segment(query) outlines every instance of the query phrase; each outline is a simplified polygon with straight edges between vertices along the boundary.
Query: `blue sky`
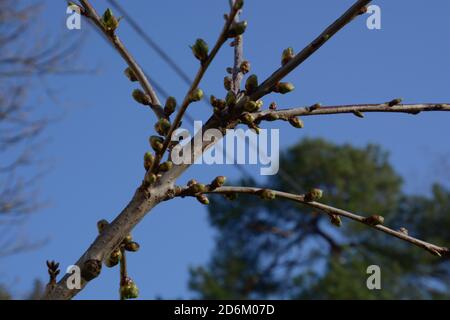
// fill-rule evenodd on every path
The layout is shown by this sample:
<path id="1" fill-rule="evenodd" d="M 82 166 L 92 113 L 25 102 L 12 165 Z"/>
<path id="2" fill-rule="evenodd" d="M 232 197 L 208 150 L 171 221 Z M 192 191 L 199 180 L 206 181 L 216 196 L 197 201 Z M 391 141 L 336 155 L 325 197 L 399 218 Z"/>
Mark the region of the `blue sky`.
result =
<path id="1" fill-rule="evenodd" d="M 36 82 L 30 95 L 39 111 L 56 118 L 45 133 L 45 144 L 38 154 L 50 169 L 39 183 L 40 197 L 50 205 L 31 216 L 20 229 L 21 234 L 34 241 L 49 238 L 50 242 L 39 250 L 23 253 L 0 260 L 0 281 L 12 285 L 17 295 L 24 294 L 35 278 L 46 280 L 45 259 L 56 259 L 64 268 L 76 261 L 96 236 L 96 221 L 102 218 L 113 219 L 128 202 L 143 176 L 142 156 L 148 148 L 147 138 L 153 133 L 154 115 L 131 100 L 130 95 L 135 86 L 123 76 L 124 62 L 84 20 L 80 31 L 65 30 L 65 2 L 44 0 L 45 10 L 43 20 L 34 22 L 47 36 L 72 41 L 82 34 L 86 40 L 80 44 L 81 56 L 73 63 L 75 67 L 94 68 L 99 71 L 94 74 L 52 77 Z M 325 104 L 376 103 L 403 96 L 405 103 L 426 102 L 450 102 L 450 66 L 447 62 L 450 51 L 448 24 L 449 2 L 445 0 L 423 1 L 379 1 L 372 2 L 382 8 L 382 30 L 367 30 L 364 16 L 349 25 L 303 65 L 286 78 L 297 86 L 294 93 L 265 99 L 266 105 L 275 99 L 280 107 L 308 105 L 318 102 Z M 439 181 L 448 184 L 448 164 L 444 161 L 449 158 L 450 113 L 424 113 L 417 116 L 368 114 L 364 120 L 348 115 L 305 118 L 305 130 L 296 130 L 285 124 L 276 124 L 280 129 L 281 146 L 285 148 L 304 137 L 323 137 L 338 143 L 351 143 L 358 146 L 377 142 L 390 152 L 393 165 L 404 178 L 406 192 L 427 193 L 432 182 Z M 205 208 L 192 199 L 181 199 L 160 204 L 136 228 L 133 235 L 141 245 L 141 252 L 129 255 L 130 273 L 141 289 L 141 298 L 151 299 L 160 296 L 167 298 L 190 297 L 187 287 L 188 267 L 205 263 L 214 245 L 214 232 L 209 228 Z M 245 56 L 252 63 L 252 71 L 263 79 L 279 66 L 281 50 L 289 46 L 299 51 L 352 4 L 354 0 L 283 0 L 279 1 L 247 0 L 243 17 L 249 21 L 244 44 Z M 189 47 L 199 36 L 212 44 L 223 26 L 223 13 L 228 11 L 228 1 L 191 0 L 187 1 L 121 1 L 149 35 L 191 75 L 195 74 L 199 63 L 192 57 Z M 122 21 L 118 34 L 145 70 L 180 101 L 188 88 L 157 55 L 141 41 L 126 22 Z M 116 299 L 118 292 L 118 270 L 104 268 L 101 277 L 90 284 L 77 298 Z M 232 63 L 232 49 L 225 46 L 200 86 L 208 93 L 224 95 L 222 81 L 226 67 Z M 192 177 L 207 182 L 217 175 L 226 175 L 232 180 L 241 176 L 233 166 L 203 166 L 192 167 L 180 180 L 182 184 Z M 190 106 L 189 112 L 196 120 L 207 119 L 210 109 L 201 103 Z M 100 13 L 107 7 L 107 0 L 91 1 Z M 247 166 L 251 174 L 257 175 L 260 169 L 256 166 Z M 46 93 L 49 87 L 56 96 L 52 99 Z"/>

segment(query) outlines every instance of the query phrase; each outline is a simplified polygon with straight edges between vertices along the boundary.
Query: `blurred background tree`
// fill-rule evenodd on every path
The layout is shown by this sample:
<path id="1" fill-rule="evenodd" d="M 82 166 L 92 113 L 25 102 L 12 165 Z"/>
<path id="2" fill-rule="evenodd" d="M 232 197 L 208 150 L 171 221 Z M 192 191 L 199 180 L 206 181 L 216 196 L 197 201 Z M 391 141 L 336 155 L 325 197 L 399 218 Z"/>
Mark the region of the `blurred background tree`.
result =
<path id="1" fill-rule="evenodd" d="M 51 36 L 39 27 L 39 18 L 42 8 L 40 4 L 29 5 L 29 2 L 13 0 L 1 0 L 0 5 L 0 260 L 12 254 L 36 248 L 44 243 L 40 241 L 32 241 L 17 234 L 17 230 L 27 215 L 34 212 L 42 203 L 36 196 L 36 182 L 42 171 L 37 155 L 40 142 L 39 138 L 49 122 L 49 118 L 42 112 L 42 108 L 36 108 L 39 98 L 31 93 L 38 83 L 43 84 L 46 76 L 81 71 L 73 68 L 73 59 L 78 51 L 79 41 L 70 42 L 52 41 Z M 6 286 L 0 286 L 0 300 L 10 297 Z M 41 289 L 40 283 L 36 283 L 30 298 L 36 297 Z M 46 88 L 42 87 L 44 92 Z"/>
<path id="2" fill-rule="evenodd" d="M 209 209 L 209 221 L 217 232 L 215 248 L 207 266 L 192 267 L 189 286 L 197 298 L 212 299 L 264 299 L 269 298 L 294 299 L 407 299 L 450 298 L 450 259 L 439 259 L 412 246 L 347 220 L 343 220 L 341 227 L 334 226 L 327 215 L 317 213 L 302 205 L 283 201 L 262 202 L 250 197 L 240 196 L 233 202 L 216 195 L 212 200 Z M 348 145 L 336 145 L 320 139 L 305 139 L 282 154 L 280 164 L 291 178 L 287 181 L 278 175 L 270 177 L 262 187 L 300 193 L 316 187 L 324 190 L 324 201 L 336 207 L 344 207 L 367 215 L 378 214 L 385 216 L 387 225 L 399 227 L 408 226 L 410 234 L 440 244 L 450 242 L 450 193 L 441 186 L 434 185 L 431 195 L 406 195 L 401 190 L 402 180 L 389 163 L 387 153 L 373 144 L 361 149 Z M 382 290 L 367 290 L 367 267 L 374 264 L 381 267 Z M 240 181 L 244 185 L 256 185 L 255 181 Z"/>

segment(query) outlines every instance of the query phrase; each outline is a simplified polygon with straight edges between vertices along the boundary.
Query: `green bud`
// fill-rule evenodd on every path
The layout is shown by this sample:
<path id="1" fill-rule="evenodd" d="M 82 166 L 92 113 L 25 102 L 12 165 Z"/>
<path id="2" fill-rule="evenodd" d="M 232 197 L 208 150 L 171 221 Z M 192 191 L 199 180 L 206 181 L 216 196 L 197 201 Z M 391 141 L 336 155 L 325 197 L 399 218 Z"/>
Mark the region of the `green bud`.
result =
<path id="1" fill-rule="evenodd" d="M 127 234 L 129 235 L 125 236 L 122 242 L 125 244 L 129 243 L 133 241 L 133 239 L 131 235 L 132 234 Z"/>
<path id="2" fill-rule="evenodd" d="M 151 167 L 154 161 L 154 155 L 150 152 L 146 152 L 144 155 L 144 167 L 147 172 Z"/>
<path id="3" fill-rule="evenodd" d="M 388 101 L 388 106 L 391 107 L 392 107 L 396 105 L 398 105 L 402 102 L 402 98 L 397 98 L 395 99 L 394 99 L 389 102 Z"/>
<path id="4" fill-rule="evenodd" d="M 141 104 L 146 105 L 151 105 L 151 101 L 152 103 L 150 96 L 146 94 L 141 90 L 139 89 L 137 89 L 133 91 L 132 95 L 135 100 L 136 101 Z"/>
<path id="5" fill-rule="evenodd" d="M 156 124 L 155 125 L 155 131 L 159 134 L 163 136 L 167 135 L 168 131 L 169 132 L 171 125 L 168 119 L 164 118 L 160 118 Z"/>
<path id="6" fill-rule="evenodd" d="M 317 188 L 312 188 L 305 196 L 305 201 L 310 202 L 317 201 L 321 199 L 323 195 L 323 191 L 322 190 Z"/>
<path id="7" fill-rule="evenodd" d="M 243 113 L 240 118 L 243 123 L 248 124 L 253 124 L 255 119 L 254 118 L 250 113 Z"/>
<path id="8" fill-rule="evenodd" d="M 329 214 L 331 224 L 332 224 L 338 227 L 341 227 L 342 223 L 340 216 L 335 214 Z"/>
<path id="9" fill-rule="evenodd" d="M 193 102 L 200 101 L 203 97 L 203 91 L 201 89 L 197 88 L 191 93 L 190 97 L 190 101 Z"/>
<path id="10" fill-rule="evenodd" d="M 188 181 L 187 186 L 190 187 L 193 185 L 198 184 L 198 181 L 194 179 L 192 179 Z"/>
<path id="11" fill-rule="evenodd" d="M 372 226 L 381 225 L 384 223 L 384 217 L 379 215 L 372 215 L 372 216 L 364 218 L 363 222 L 367 224 Z"/>
<path id="12" fill-rule="evenodd" d="M 275 86 L 274 91 L 274 92 L 282 94 L 285 94 L 290 92 L 294 90 L 295 88 L 293 84 L 288 82 L 280 82 Z"/>
<path id="13" fill-rule="evenodd" d="M 123 299 L 132 299 L 137 298 L 139 294 L 139 290 L 137 286 L 133 281 L 131 278 L 128 277 L 121 281 L 120 290 L 120 297 Z"/>
<path id="14" fill-rule="evenodd" d="M 231 91 L 232 84 L 232 80 L 229 76 L 225 76 L 227 77 L 224 77 L 224 86 L 225 90 L 229 91 L 230 89 Z"/>
<path id="15" fill-rule="evenodd" d="M 159 166 L 159 171 L 163 172 L 167 172 L 168 171 L 173 167 L 173 163 L 171 161 L 167 161 L 163 163 Z"/>
<path id="16" fill-rule="evenodd" d="M 145 181 L 149 184 L 151 185 L 152 184 L 156 182 L 157 178 L 157 176 L 153 173 L 148 173 L 145 178 Z"/>
<path id="17" fill-rule="evenodd" d="M 108 8 L 104 13 L 102 17 L 101 21 L 106 30 L 114 32 L 117 28 L 119 24 L 120 20 L 120 19 L 115 18 L 111 9 Z"/>
<path id="18" fill-rule="evenodd" d="M 97 222 L 97 227 L 99 234 L 103 232 L 103 231 L 106 227 L 107 225 L 108 227 L 109 223 L 107 220 L 103 219 Z"/>
<path id="19" fill-rule="evenodd" d="M 352 112 L 354 113 L 353 114 L 358 117 L 360 118 L 364 118 L 364 114 L 361 112 L 357 110 L 356 110 Z"/>
<path id="20" fill-rule="evenodd" d="M 175 98 L 171 96 L 169 97 L 168 97 L 165 104 L 164 111 L 167 116 L 170 116 L 176 109 L 176 107 L 177 103 Z"/>
<path id="21" fill-rule="evenodd" d="M 290 47 L 288 48 L 283 50 L 282 56 L 282 60 L 281 62 L 282 66 L 286 65 L 289 61 L 293 59 L 295 55 L 292 47 Z"/>
<path id="22" fill-rule="evenodd" d="M 135 242 L 131 241 L 131 242 L 126 243 L 124 249 L 125 247 L 125 250 L 132 252 L 137 252 L 139 250 L 140 246 L 137 242 Z"/>
<path id="23" fill-rule="evenodd" d="M 135 74 L 133 70 L 129 67 L 127 67 L 124 71 L 125 76 L 132 82 L 134 82 L 138 81 L 138 79 Z"/>
<path id="24" fill-rule="evenodd" d="M 254 74 L 250 76 L 249 76 L 246 81 L 245 86 L 246 91 L 248 95 L 250 95 L 257 89 L 258 85 L 258 79 L 256 75 Z"/>
<path id="25" fill-rule="evenodd" d="M 266 119 L 264 120 L 271 121 L 275 121 L 279 119 L 279 116 L 275 113 L 271 113 L 273 112 L 269 113 L 264 117 Z"/>
<path id="26" fill-rule="evenodd" d="M 255 112 L 259 110 L 258 105 L 255 101 L 250 101 L 252 100 L 248 101 L 244 104 L 244 110 L 250 112 Z"/>
<path id="27" fill-rule="evenodd" d="M 275 199 L 276 195 L 275 194 L 272 190 L 264 189 L 259 192 L 260 197 L 264 200 L 271 200 Z"/>
<path id="28" fill-rule="evenodd" d="M 302 120 L 298 117 L 297 117 L 293 116 L 295 117 L 290 117 L 289 120 L 288 120 L 291 125 L 296 128 L 303 128 L 304 126 L 304 124 Z"/>
<path id="29" fill-rule="evenodd" d="M 190 186 L 190 190 L 193 194 L 202 193 L 208 190 L 204 184 L 197 183 Z"/>
<path id="30" fill-rule="evenodd" d="M 201 204 L 208 205 L 210 202 L 207 196 L 203 194 L 196 196 L 196 198 Z"/>
<path id="31" fill-rule="evenodd" d="M 120 249 L 115 249 L 108 257 L 104 262 L 107 267 L 111 268 L 115 266 L 119 263 L 122 258 L 122 253 Z"/>
<path id="32" fill-rule="evenodd" d="M 248 74 L 246 73 L 250 72 L 251 66 L 249 61 L 246 60 L 242 62 L 240 66 L 240 72 L 243 74 Z"/>
<path id="33" fill-rule="evenodd" d="M 158 136 L 151 136 L 149 140 L 151 146 L 155 152 L 160 152 L 163 148 L 163 138 L 162 138 Z"/>
<path id="34" fill-rule="evenodd" d="M 236 95 L 230 89 L 227 94 L 225 100 L 227 106 L 231 107 L 235 106 L 236 102 Z"/>
<path id="35" fill-rule="evenodd" d="M 211 182 L 210 186 L 213 190 L 223 186 L 226 180 L 226 177 L 224 176 L 218 176 Z"/>
<path id="36" fill-rule="evenodd" d="M 206 60 L 208 58 L 208 54 L 209 50 L 208 45 L 204 40 L 199 38 L 200 39 L 197 39 L 195 43 L 191 48 L 193 53 L 196 58 L 202 62 Z"/>
<path id="37" fill-rule="evenodd" d="M 247 21 L 242 21 L 240 22 L 235 22 L 231 25 L 228 33 L 228 37 L 231 38 L 233 38 L 242 35 L 245 31 L 247 27 Z"/>

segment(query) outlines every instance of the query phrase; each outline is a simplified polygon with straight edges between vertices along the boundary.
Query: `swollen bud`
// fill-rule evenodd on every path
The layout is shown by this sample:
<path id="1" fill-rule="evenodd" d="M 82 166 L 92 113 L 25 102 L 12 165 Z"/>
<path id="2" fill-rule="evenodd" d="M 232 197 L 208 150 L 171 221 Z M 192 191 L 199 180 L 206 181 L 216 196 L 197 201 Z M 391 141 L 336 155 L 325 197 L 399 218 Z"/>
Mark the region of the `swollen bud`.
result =
<path id="1" fill-rule="evenodd" d="M 164 118 L 160 118 L 154 127 L 155 127 L 155 131 L 159 134 L 163 136 L 167 135 L 168 131 L 169 132 L 171 125 L 168 119 Z"/>
<path id="2" fill-rule="evenodd" d="M 229 38 L 233 38 L 241 35 L 245 32 L 247 25 L 247 21 L 242 21 L 240 22 L 234 22 L 231 26 L 229 30 L 228 35 Z"/>
<path id="3" fill-rule="evenodd" d="M 259 192 L 260 197 L 264 200 L 271 200 L 275 199 L 276 195 L 275 194 L 272 190 L 264 189 Z"/>
<path id="4" fill-rule="evenodd" d="M 194 184 L 189 187 L 190 191 L 194 194 L 206 192 L 207 190 L 206 186 L 203 184 L 197 183 L 195 184 Z"/>
<path id="5" fill-rule="evenodd" d="M 391 107 L 396 106 L 394 105 L 399 105 L 402 101 L 402 99 L 401 98 L 398 98 L 394 99 L 389 102 L 388 101 L 388 106 Z"/>
<path id="6" fill-rule="evenodd" d="M 111 268 L 115 266 L 119 263 L 122 258 L 122 253 L 120 249 L 115 249 L 108 257 L 104 262 L 107 267 Z"/>
<path id="7" fill-rule="evenodd" d="M 295 55 L 292 47 L 290 47 L 288 48 L 283 50 L 281 62 L 282 66 L 283 66 L 289 62 L 289 61 L 293 59 Z"/>
<path id="8" fill-rule="evenodd" d="M 256 75 L 254 74 L 250 76 L 249 76 L 246 81 L 245 86 L 246 91 L 248 95 L 250 95 L 257 89 L 258 85 L 258 79 Z"/>
<path id="9" fill-rule="evenodd" d="M 250 62 L 246 60 L 242 62 L 240 66 L 240 72 L 243 74 L 248 74 L 246 73 L 250 72 Z"/>
<path id="10" fill-rule="evenodd" d="M 230 90 L 227 94 L 225 100 L 227 106 L 231 107 L 235 106 L 236 102 L 236 96 L 234 92 Z"/>
<path id="11" fill-rule="evenodd" d="M 196 58 L 202 62 L 206 60 L 208 58 L 208 54 L 209 50 L 208 45 L 204 40 L 199 38 L 200 39 L 197 39 L 195 43 L 191 48 L 193 53 Z"/>
<path id="12" fill-rule="evenodd" d="M 132 82 L 134 82 L 138 81 L 138 79 L 135 74 L 133 70 L 129 67 L 127 67 L 124 71 L 125 76 Z"/>
<path id="13" fill-rule="evenodd" d="M 273 91 L 277 93 L 284 94 L 288 93 L 294 90 L 295 88 L 293 84 L 288 82 L 279 82 L 275 87 Z"/>
<path id="14" fill-rule="evenodd" d="M 384 217 L 379 215 L 372 215 L 372 216 L 364 218 L 363 222 L 367 224 L 372 226 L 381 225 L 384 223 Z"/>
<path id="15" fill-rule="evenodd" d="M 151 105 L 152 102 L 150 96 L 146 94 L 141 90 L 139 89 L 137 89 L 133 91 L 132 95 L 135 100 L 136 101 L 141 104 L 146 105 Z"/>
<path id="16" fill-rule="evenodd" d="M 162 138 L 158 136 L 151 136 L 149 140 L 150 144 L 154 151 L 159 152 L 163 149 L 163 138 Z"/>
<path id="17" fill-rule="evenodd" d="M 111 9 L 108 8 L 104 13 L 101 19 L 101 21 L 106 30 L 114 32 L 117 28 L 119 24 L 120 19 L 115 18 Z"/>
<path id="18" fill-rule="evenodd" d="M 342 223 L 340 216 L 335 214 L 329 214 L 329 216 L 331 224 L 332 224 L 338 227 L 341 227 Z"/>
<path id="19" fill-rule="evenodd" d="M 248 100 L 244 105 L 244 110 L 250 112 L 255 112 L 259 110 L 260 108 L 258 103 L 254 101 Z"/>
<path id="20" fill-rule="evenodd" d="M 227 77 L 224 77 L 224 86 L 225 90 L 229 91 L 230 89 L 231 91 L 232 84 L 232 80 L 229 76 L 225 76 Z"/>
<path id="21" fill-rule="evenodd" d="M 171 96 L 169 97 L 168 97 L 165 104 L 164 111 L 167 116 L 169 116 L 175 111 L 177 103 L 175 98 Z"/>
<path id="22" fill-rule="evenodd" d="M 226 180 L 226 177 L 224 176 L 218 176 L 211 182 L 210 187 L 213 190 L 223 186 Z"/>
<path id="23" fill-rule="evenodd" d="M 290 117 L 289 120 L 288 120 L 291 125 L 296 128 L 303 128 L 304 126 L 304 124 L 302 120 L 298 117 L 297 117 L 293 116 L 295 117 Z"/>
<path id="24" fill-rule="evenodd" d="M 250 113 L 243 113 L 240 118 L 242 122 L 248 125 L 253 124 L 255 119 L 254 118 Z"/>
<path id="25" fill-rule="evenodd" d="M 132 299 L 137 298 L 139 294 L 139 290 L 137 286 L 133 281 L 131 278 L 127 277 L 121 281 L 120 290 L 120 297 L 123 299 Z"/>
<path id="26" fill-rule="evenodd" d="M 197 88 L 191 93 L 189 99 L 191 102 L 195 102 L 200 101 L 203 97 L 203 91 L 201 89 Z"/>
<path id="27" fill-rule="evenodd" d="M 151 167 L 154 161 L 154 155 L 150 152 L 146 152 L 144 155 L 144 167 L 147 172 Z"/>
<path id="28" fill-rule="evenodd" d="M 168 171 L 173 167 L 173 163 L 171 161 L 167 161 L 163 163 L 159 166 L 159 171 L 163 172 L 167 172 Z"/>
<path id="29" fill-rule="evenodd" d="M 208 197 L 203 194 L 196 196 L 196 198 L 201 204 L 208 205 L 210 202 L 208 198 Z"/>
<path id="30" fill-rule="evenodd" d="M 102 233 L 105 228 L 109 225 L 109 222 L 107 220 L 103 219 L 97 222 L 97 228 L 99 233 Z"/>
<path id="31" fill-rule="evenodd" d="M 153 173 L 148 173 L 145 177 L 145 181 L 150 185 L 156 182 L 157 178 L 157 176 Z"/>
<path id="32" fill-rule="evenodd" d="M 323 195 L 323 191 L 322 190 L 317 188 L 312 188 L 305 196 L 305 201 L 310 202 L 317 201 L 321 199 Z"/>
<path id="33" fill-rule="evenodd" d="M 126 243 L 124 249 L 125 247 L 125 250 L 132 252 L 137 252 L 139 250 L 140 246 L 137 242 L 132 242 L 134 241 Z"/>

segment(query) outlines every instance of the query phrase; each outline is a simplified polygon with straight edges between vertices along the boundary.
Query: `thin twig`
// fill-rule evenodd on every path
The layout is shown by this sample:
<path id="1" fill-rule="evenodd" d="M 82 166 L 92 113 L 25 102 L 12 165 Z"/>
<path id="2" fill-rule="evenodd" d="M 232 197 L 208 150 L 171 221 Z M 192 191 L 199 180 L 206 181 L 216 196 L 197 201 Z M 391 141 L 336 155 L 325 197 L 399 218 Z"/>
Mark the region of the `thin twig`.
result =
<path id="1" fill-rule="evenodd" d="M 309 202 L 305 200 L 305 194 L 299 195 L 275 190 L 252 187 L 228 186 L 225 187 L 220 187 L 213 190 L 209 189 L 203 193 L 213 193 L 224 194 L 239 193 L 259 196 L 262 190 L 268 190 L 274 193 L 276 197 L 282 198 L 306 205 L 320 210 L 323 212 L 348 218 L 355 221 L 362 223 L 380 231 L 415 245 L 430 252 L 431 253 L 438 256 L 450 256 L 450 249 L 445 247 L 441 247 L 413 237 L 402 232 L 394 230 L 381 224 L 370 224 L 366 223 L 366 217 L 347 211 L 314 201 Z M 187 189 L 183 189 L 180 195 L 189 196 L 193 195 L 184 193 Z"/>
<path id="2" fill-rule="evenodd" d="M 103 25 L 100 17 L 93 6 L 89 2 L 88 0 L 80 0 L 80 2 L 86 10 L 86 15 L 102 32 L 115 48 L 121 56 L 126 62 L 135 75 L 144 90 L 146 94 L 150 96 L 152 103 L 150 107 L 154 112 L 158 118 L 164 117 L 164 113 L 157 95 L 145 74 L 142 69 L 124 45 L 117 35 L 108 31 Z"/>
<path id="3" fill-rule="evenodd" d="M 390 106 L 387 102 L 382 104 L 362 104 L 348 105 L 328 106 L 306 107 L 299 107 L 287 109 L 270 110 L 266 110 L 252 114 L 256 120 L 264 120 L 276 116 L 276 119 L 287 120 L 294 116 L 304 116 L 323 115 L 338 114 L 372 112 L 383 112 L 402 113 L 417 114 L 421 112 L 440 111 L 450 111 L 450 104 L 431 103 L 415 104 L 399 104 Z"/>
<path id="4" fill-rule="evenodd" d="M 358 0 L 354 5 L 347 10 L 344 14 L 328 27 L 315 39 L 309 44 L 290 61 L 286 64 L 277 70 L 262 83 L 251 97 L 254 102 L 272 91 L 272 89 L 279 81 L 305 61 L 339 31 L 360 14 L 365 12 L 364 8 L 373 0 Z"/>

